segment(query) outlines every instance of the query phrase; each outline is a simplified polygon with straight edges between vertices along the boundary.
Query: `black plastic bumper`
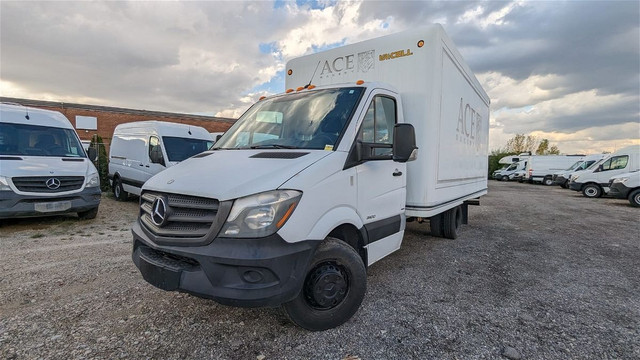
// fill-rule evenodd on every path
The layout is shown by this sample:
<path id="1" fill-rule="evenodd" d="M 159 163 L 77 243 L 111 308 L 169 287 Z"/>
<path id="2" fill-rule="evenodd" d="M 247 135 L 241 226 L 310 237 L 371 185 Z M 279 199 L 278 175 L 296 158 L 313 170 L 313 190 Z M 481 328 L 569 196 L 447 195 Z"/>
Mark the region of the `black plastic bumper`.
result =
<path id="1" fill-rule="evenodd" d="M 562 185 L 569 180 L 564 177 L 565 176 L 554 176 L 554 181 L 552 182 L 556 185 Z"/>
<path id="2" fill-rule="evenodd" d="M 133 238 L 133 261 L 146 281 L 162 290 L 186 292 L 199 297 L 209 298 L 226 305 L 245 307 L 276 306 L 293 299 L 300 292 L 308 265 L 320 241 L 303 241 L 296 243 L 288 243 L 276 234 L 262 239 L 247 239 L 217 238 L 207 245 L 201 246 L 162 246 L 155 244 L 143 230 L 138 220 L 132 228 Z"/>
<path id="3" fill-rule="evenodd" d="M 582 189 L 583 183 L 575 182 L 571 182 L 569 183 L 569 187 L 571 190 L 578 191 L 582 191 Z"/>
<path id="4" fill-rule="evenodd" d="M 98 207 L 100 203 L 101 195 L 100 187 L 94 187 L 90 188 L 86 188 L 80 192 L 67 195 L 44 194 L 42 195 L 23 195 L 17 194 L 12 191 L 4 191 L 0 192 L 0 219 L 45 216 L 86 211 Z M 44 212 L 36 210 L 36 204 L 63 202 L 70 202 L 70 208 L 60 211 L 52 211 Z"/>
<path id="5" fill-rule="evenodd" d="M 615 198 L 619 198 L 624 199 L 628 198 L 629 193 L 631 189 L 627 187 L 621 183 L 613 183 L 610 185 L 610 189 L 607 194 Z"/>

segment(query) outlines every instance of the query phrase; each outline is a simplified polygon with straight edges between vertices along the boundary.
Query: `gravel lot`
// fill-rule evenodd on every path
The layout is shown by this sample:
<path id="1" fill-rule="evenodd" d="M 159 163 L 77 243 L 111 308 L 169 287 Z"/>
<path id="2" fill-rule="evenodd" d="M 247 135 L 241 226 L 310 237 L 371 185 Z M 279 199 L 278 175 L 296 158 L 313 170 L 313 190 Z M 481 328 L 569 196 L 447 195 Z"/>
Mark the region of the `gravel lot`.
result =
<path id="1" fill-rule="evenodd" d="M 130 259 L 130 226 L 137 214 L 137 200 L 119 203 L 104 195 L 97 219 L 83 222 L 71 217 L 21 220 L 0 225 L 1 270 L 0 287 L 0 358 L 81 358 L 340 359 L 408 359 L 417 358 L 462 359 L 488 358 L 557 359 L 640 359 L 640 211 L 622 200 L 584 198 L 578 193 L 556 187 L 490 181 L 490 193 L 481 199 L 481 207 L 470 207 L 470 222 L 456 241 L 430 237 L 428 224 L 409 223 L 402 249 L 369 268 L 368 293 L 359 312 L 344 326 L 315 334 L 290 325 L 278 309 L 245 309 L 228 307 L 184 294 L 165 292 L 145 283 Z"/>

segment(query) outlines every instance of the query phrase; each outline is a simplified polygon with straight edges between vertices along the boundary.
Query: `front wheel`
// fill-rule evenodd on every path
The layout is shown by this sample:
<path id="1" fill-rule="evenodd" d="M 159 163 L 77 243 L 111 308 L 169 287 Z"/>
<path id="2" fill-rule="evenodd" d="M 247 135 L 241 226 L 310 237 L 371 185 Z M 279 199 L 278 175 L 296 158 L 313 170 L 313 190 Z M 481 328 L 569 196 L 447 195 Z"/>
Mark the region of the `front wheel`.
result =
<path id="1" fill-rule="evenodd" d="M 362 259 L 355 249 L 344 242 L 334 238 L 327 238 L 318 248 L 308 268 L 302 289 L 292 301 L 283 304 L 283 309 L 291 321 L 302 328 L 313 331 L 321 331 L 339 326 L 346 322 L 357 312 L 366 292 L 366 270 Z"/>
<path id="2" fill-rule="evenodd" d="M 126 201 L 128 198 L 128 193 L 124 190 L 121 179 L 116 177 L 113 181 L 113 189 L 114 197 L 115 197 L 117 201 Z"/>
<path id="3" fill-rule="evenodd" d="M 598 198 L 602 196 L 602 190 L 599 185 L 595 184 L 587 184 L 582 190 L 583 195 L 588 198 Z"/>
<path id="4" fill-rule="evenodd" d="M 505 176 L 502 176 L 502 181 L 506 181 L 505 182 L 509 181 L 509 177 L 507 175 L 503 175 Z"/>
<path id="5" fill-rule="evenodd" d="M 630 193 L 628 199 L 631 205 L 635 207 L 640 207 L 640 189 L 636 189 Z"/>

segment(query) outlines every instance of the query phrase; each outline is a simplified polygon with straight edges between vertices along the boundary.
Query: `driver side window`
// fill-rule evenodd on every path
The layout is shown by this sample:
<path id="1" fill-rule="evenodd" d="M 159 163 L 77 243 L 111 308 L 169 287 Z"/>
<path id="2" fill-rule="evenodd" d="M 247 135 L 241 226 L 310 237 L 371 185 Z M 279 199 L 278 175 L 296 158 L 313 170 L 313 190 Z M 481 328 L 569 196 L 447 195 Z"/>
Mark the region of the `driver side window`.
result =
<path id="1" fill-rule="evenodd" d="M 158 138 L 154 136 L 151 136 L 149 139 L 149 148 L 148 150 L 149 158 L 151 158 L 151 153 L 152 149 L 156 146 L 159 146 L 160 143 Z"/>
<path id="2" fill-rule="evenodd" d="M 384 144 L 392 145 L 393 141 L 393 130 L 397 120 L 396 104 L 395 99 L 384 96 L 375 96 L 366 113 L 365 118 L 358 134 L 358 140 L 369 143 Z M 375 155 L 381 156 L 388 155 L 392 155 L 392 149 L 390 148 L 375 148 Z"/>

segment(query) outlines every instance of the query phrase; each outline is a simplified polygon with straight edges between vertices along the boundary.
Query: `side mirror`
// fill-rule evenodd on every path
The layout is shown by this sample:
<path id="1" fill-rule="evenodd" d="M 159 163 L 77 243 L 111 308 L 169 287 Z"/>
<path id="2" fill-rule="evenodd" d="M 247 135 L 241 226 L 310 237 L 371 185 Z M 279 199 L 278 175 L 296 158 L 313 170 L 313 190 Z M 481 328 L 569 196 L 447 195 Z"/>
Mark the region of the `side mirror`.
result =
<path id="1" fill-rule="evenodd" d="M 417 153 L 418 149 L 416 145 L 415 130 L 411 124 L 402 123 L 394 125 L 393 144 L 393 161 L 402 163 L 415 160 L 417 157 Z"/>
<path id="2" fill-rule="evenodd" d="M 90 159 L 92 162 L 96 160 L 97 156 L 97 152 L 96 148 L 92 147 L 89 147 L 88 152 L 89 161 Z"/>
<path id="3" fill-rule="evenodd" d="M 150 158 L 152 163 L 156 163 L 165 166 L 165 164 L 162 152 L 160 145 L 156 145 L 152 147 L 150 154 Z"/>
<path id="4" fill-rule="evenodd" d="M 595 172 L 599 172 L 603 171 L 603 166 L 602 164 L 598 166 Z"/>
<path id="5" fill-rule="evenodd" d="M 215 141 L 217 142 L 222 136 L 222 134 L 218 134 L 216 137 Z"/>

